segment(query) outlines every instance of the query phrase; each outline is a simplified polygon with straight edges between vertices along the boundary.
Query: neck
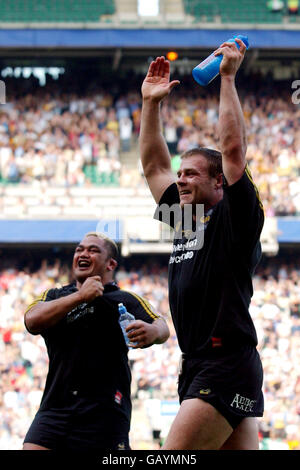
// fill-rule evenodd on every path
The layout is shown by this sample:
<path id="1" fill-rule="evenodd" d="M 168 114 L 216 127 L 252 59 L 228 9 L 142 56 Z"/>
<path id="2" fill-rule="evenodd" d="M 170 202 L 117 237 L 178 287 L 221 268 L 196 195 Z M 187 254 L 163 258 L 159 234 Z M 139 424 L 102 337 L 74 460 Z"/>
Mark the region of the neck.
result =
<path id="1" fill-rule="evenodd" d="M 214 198 L 211 201 L 207 201 L 204 205 L 204 211 L 206 212 L 216 205 L 216 204 L 222 200 L 223 196 L 223 190 L 221 187 L 221 190 L 216 193 Z"/>
<path id="2" fill-rule="evenodd" d="M 109 273 L 108 273 L 101 276 L 101 282 L 103 286 L 112 282 L 113 282 L 113 276 Z M 80 279 L 76 279 L 76 288 L 79 289 L 80 289 L 83 284 L 87 278 L 81 280 Z"/>
<path id="3" fill-rule="evenodd" d="M 205 214 L 217 204 L 222 198 L 223 197 L 215 198 L 215 199 L 216 200 L 204 203 L 203 202 L 204 208 L 204 214 Z M 197 217 L 197 214 L 196 209 L 193 208 L 193 214 L 192 216 L 194 221 L 196 221 Z"/>

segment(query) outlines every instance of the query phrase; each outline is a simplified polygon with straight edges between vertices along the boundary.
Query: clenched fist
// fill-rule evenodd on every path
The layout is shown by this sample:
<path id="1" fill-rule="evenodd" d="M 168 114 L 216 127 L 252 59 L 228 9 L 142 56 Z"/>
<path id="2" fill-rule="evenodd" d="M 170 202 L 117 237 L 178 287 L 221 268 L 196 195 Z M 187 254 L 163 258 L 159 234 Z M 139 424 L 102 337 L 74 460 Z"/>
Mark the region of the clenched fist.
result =
<path id="1" fill-rule="evenodd" d="M 82 299 L 82 301 L 86 302 L 90 302 L 95 299 L 95 298 L 103 295 L 104 287 L 101 281 L 101 277 L 99 276 L 91 276 L 86 279 L 83 283 L 78 291 Z"/>

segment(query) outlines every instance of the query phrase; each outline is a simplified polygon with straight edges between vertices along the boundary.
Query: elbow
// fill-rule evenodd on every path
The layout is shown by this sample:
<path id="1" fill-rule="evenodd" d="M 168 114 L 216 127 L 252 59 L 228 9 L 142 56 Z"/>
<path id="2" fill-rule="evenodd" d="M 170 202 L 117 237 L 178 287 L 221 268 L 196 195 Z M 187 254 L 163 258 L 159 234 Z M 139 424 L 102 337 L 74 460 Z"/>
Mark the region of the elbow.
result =
<path id="1" fill-rule="evenodd" d="M 226 158 L 227 160 L 231 160 L 233 164 L 234 163 L 238 163 L 245 160 L 246 153 L 247 149 L 247 145 L 246 142 L 242 142 L 237 140 L 238 141 L 231 141 L 226 144 L 224 144 L 222 151 L 222 156 Z"/>
<path id="2" fill-rule="evenodd" d="M 170 331 L 168 326 L 165 320 L 164 319 L 160 319 L 156 321 L 159 322 L 158 329 L 159 332 L 156 343 L 159 344 L 161 344 L 167 341 L 170 336 Z"/>
<path id="3" fill-rule="evenodd" d="M 25 314 L 24 321 L 25 326 L 28 332 L 33 335 L 37 335 L 40 334 L 42 330 L 40 322 L 38 318 L 32 315 L 31 315 L 30 311 Z"/>

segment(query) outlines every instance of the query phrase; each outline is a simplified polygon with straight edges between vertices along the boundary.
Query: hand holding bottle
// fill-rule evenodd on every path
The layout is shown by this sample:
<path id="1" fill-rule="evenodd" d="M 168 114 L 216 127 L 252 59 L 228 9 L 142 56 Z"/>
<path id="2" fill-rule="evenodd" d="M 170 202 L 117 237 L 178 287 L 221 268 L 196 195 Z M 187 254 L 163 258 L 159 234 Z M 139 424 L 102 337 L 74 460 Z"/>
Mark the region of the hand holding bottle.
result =
<path id="1" fill-rule="evenodd" d="M 192 72 L 194 78 L 200 85 L 205 86 L 211 82 L 220 72 L 220 65 L 222 62 L 222 75 L 227 74 L 229 72 L 229 67 L 233 67 L 233 60 L 231 66 L 227 64 L 233 59 L 229 57 L 233 54 L 236 59 L 239 59 L 235 63 L 236 73 L 243 59 L 246 50 L 249 46 L 248 39 L 246 36 L 239 35 L 228 40 L 221 45 L 216 51 L 211 54 L 203 61 L 194 68 Z M 228 57 L 223 64 L 224 54 Z M 238 50 L 242 47 L 241 51 Z"/>
<path id="2" fill-rule="evenodd" d="M 133 349 L 147 347 L 153 344 L 157 339 L 158 335 L 157 326 L 156 322 L 151 323 L 147 323 L 141 320 L 137 320 L 130 324 L 126 329 L 128 338 L 130 342 L 130 344 Z"/>
<path id="3" fill-rule="evenodd" d="M 246 51 L 246 46 L 242 40 L 236 37 L 235 42 L 226 42 L 221 45 L 214 53 L 215 57 L 222 55 L 223 56 L 222 60 L 220 64 L 220 72 L 221 76 L 230 76 L 234 77 L 242 62 Z M 240 48 L 236 47 L 237 42 Z"/>

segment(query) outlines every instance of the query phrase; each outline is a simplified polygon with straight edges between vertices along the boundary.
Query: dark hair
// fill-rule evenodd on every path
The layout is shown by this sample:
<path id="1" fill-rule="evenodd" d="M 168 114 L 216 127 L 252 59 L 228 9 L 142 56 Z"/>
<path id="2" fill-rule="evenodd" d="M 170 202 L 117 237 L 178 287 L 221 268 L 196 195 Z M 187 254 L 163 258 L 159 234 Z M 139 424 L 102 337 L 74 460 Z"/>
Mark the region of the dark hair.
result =
<path id="1" fill-rule="evenodd" d="M 111 239 L 105 235 L 101 233 L 97 232 L 88 232 L 85 236 L 85 237 L 94 236 L 104 241 L 105 246 L 108 252 L 109 257 L 114 258 L 117 262 L 119 255 L 119 251 L 116 243 Z"/>
<path id="2" fill-rule="evenodd" d="M 205 157 L 209 165 L 208 170 L 209 176 L 214 177 L 218 176 L 219 174 L 223 173 L 222 164 L 222 154 L 218 151 L 209 148 L 201 147 L 196 147 L 185 152 L 181 155 L 181 159 L 199 155 Z"/>

